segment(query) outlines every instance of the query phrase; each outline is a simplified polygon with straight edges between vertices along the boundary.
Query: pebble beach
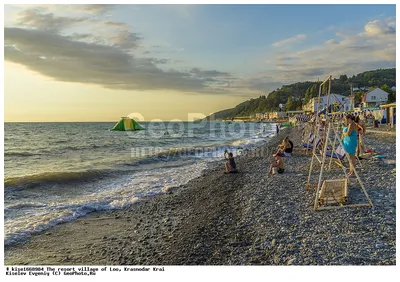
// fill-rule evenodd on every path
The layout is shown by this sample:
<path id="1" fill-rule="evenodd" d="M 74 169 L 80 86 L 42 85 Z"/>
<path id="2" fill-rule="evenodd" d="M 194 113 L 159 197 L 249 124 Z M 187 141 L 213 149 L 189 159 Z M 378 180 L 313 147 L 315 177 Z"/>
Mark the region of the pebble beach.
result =
<path id="1" fill-rule="evenodd" d="M 373 203 L 373 207 L 348 208 L 320 211 L 313 211 L 315 190 L 306 188 L 311 155 L 301 148 L 301 133 L 295 128 L 286 128 L 262 146 L 235 158 L 240 173 L 227 175 L 223 173 L 224 161 L 215 162 L 203 175 L 162 195 L 146 198 L 122 210 L 92 213 L 73 222 L 65 223 L 33 236 L 26 243 L 5 247 L 5 265 L 396 265 L 396 184 L 395 164 L 396 156 L 396 138 L 394 134 L 366 133 L 367 148 L 371 148 L 386 158 L 380 159 L 364 156 L 357 166 L 357 170 Z M 295 147 L 293 156 L 285 159 L 285 174 L 267 176 L 269 164 L 277 146 L 285 136 L 289 136 Z M 366 201 L 362 194 L 352 186 L 356 180 L 351 179 L 349 202 L 356 203 Z M 313 183 L 318 178 L 319 170 L 317 165 L 312 174 Z M 332 171 L 339 174 L 342 170 L 337 165 Z"/>

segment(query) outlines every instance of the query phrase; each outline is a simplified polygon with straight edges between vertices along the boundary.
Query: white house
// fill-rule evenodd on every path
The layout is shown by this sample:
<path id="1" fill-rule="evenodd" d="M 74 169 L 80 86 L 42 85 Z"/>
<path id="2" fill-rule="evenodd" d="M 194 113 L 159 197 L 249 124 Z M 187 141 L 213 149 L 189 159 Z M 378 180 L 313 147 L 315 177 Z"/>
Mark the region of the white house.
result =
<path id="1" fill-rule="evenodd" d="M 323 109 L 327 107 L 328 105 L 328 96 L 322 96 L 320 102 L 318 97 L 312 98 L 307 104 L 303 106 L 303 110 L 307 112 L 315 112 Z M 339 105 L 339 107 L 338 111 L 348 111 L 352 108 L 351 107 L 350 97 L 332 93 L 330 95 L 330 99 L 329 103 L 330 105 L 335 104 L 335 103 Z M 318 100 L 319 102 L 319 109 L 318 106 Z"/>
<path id="2" fill-rule="evenodd" d="M 379 88 L 375 88 L 375 89 L 369 91 L 365 93 L 362 97 L 362 106 L 365 107 L 374 107 L 384 104 L 388 101 L 388 97 L 389 93 L 386 92 Z"/>

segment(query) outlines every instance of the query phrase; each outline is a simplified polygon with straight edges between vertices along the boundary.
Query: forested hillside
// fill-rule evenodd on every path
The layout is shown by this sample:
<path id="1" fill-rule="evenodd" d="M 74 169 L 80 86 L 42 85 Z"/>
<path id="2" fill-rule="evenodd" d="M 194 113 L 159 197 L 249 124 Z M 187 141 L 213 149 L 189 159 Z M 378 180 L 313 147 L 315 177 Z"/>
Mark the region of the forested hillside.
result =
<path id="1" fill-rule="evenodd" d="M 224 119 L 243 116 L 251 116 L 258 112 L 269 112 L 279 110 L 279 104 L 286 104 L 286 110 L 292 110 L 301 109 L 303 104 L 305 104 L 312 98 L 318 96 L 320 82 L 305 81 L 283 86 L 271 92 L 267 95 L 263 95 L 257 98 L 246 101 L 233 108 L 214 113 L 214 119 Z M 395 101 L 395 95 L 391 92 L 391 87 L 396 85 L 396 68 L 390 69 L 381 69 L 368 71 L 349 77 L 342 75 L 332 80 L 331 93 L 341 94 L 346 96 L 350 95 L 351 84 L 353 88 L 375 87 L 379 87 L 390 93 L 389 102 Z M 361 101 L 361 95 L 366 91 L 360 91 L 355 93 L 356 103 Z"/>

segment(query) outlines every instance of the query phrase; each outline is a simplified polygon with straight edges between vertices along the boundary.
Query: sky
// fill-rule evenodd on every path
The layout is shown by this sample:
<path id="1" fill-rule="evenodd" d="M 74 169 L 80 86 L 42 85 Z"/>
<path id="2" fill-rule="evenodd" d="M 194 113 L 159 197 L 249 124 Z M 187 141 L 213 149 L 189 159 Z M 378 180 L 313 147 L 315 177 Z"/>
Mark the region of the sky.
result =
<path id="1" fill-rule="evenodd" d="M 71 4 L 37 5 L 24 5 L 10 4 L 4 6 L 4 121 L 117 121 L 120 117 L 135 113 L 142 115 L 144 120 L 187 120 L 196 115 L 201 116 L 232 107 L 248 99 L 265 95 L 285 84 L 308 80 L 313 81 L 325 79 L 329 75 L 338 76 L 342 74 L 352 75 L 368 70 L 396 67 L 396 5 L 168 5 L 75 5 Z"/>

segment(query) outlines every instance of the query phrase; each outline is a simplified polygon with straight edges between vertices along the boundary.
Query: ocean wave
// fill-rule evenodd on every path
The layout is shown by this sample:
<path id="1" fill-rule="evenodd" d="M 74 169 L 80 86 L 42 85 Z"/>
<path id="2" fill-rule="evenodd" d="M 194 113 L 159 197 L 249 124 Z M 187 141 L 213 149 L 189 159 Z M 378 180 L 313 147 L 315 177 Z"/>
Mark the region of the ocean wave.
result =
<path id="1" fill-rule="evenodd" d="M 35 156 L 42 155 L 42 153 L 32 152 L 24 151 L 20 151 L 22 152 L 6 152 L 5 151 L 4 156 L 17 156 L 24 157 Z"/>
<path id="2" fill-rule="evenodd" d="M 100 211 L 114 210 L 124 208 L 140 201 L 139 197 L 130 197 L 132 198 L 120 199 L 98 199 L 97 201 L 82 203 L 77 203 L 63 206 L 59 206 L 55 209 L 49 210 L 31 217 L 25 217 L 10 221 L 5 222 L 5 229 L 6 229 L 4 241 L 4 245 L 7 246 L 19 243 L 24 241 L 32 235 L 49 229 L 59 224 L 70 222 L 93 212 Z"/>
<path id="3" fill-rule="evenodd" d="M 46 205 L 38 203 L 28 202 L 24 202 L 26 203 L 17 203 L 3 206 L 5 211 L 8 210 L 12 209 L 19 210 L 29 208 L 36 208 L 45 207 Z"/>
<path id="4" fill-rule="evenodd" d="M 35 156 L 50 155 L 56 153 L 72 151 L 78 151 L 94 149 L 101 148 L 105 148 L 117 146 L 116 144 L 107 143 L 102 145 L 92 144 L 76 146 L 73 146 L 69 145 L 64 147 L 60 145 L 61 146 L 51 146 L 44 148 L 38 148 L 37 147 L 35 151 L 5 151 L 4 156 L 15 157 L 28 157 Z M 61 142 L 57 141 L 52 143 L 53 144 L 63 144 L 68 143 L 63 141 Z"/>
<path id="5" fill-rule="evenodd" d="M 101 178 L 110 174 L 109 170 L 87 170 L 89 171 L 71 172 L 48 172 L 32 175 L 23 176 L 19 177 L 8 177 L 4 179 L 4 183 L 5 187 L 18 186 L 26 186 L 23 188 L 32 188 L 38 186 L 42 184 L 53 183 L 60 183 L 80 181 L 92 180 L 96 178 Z"/>

